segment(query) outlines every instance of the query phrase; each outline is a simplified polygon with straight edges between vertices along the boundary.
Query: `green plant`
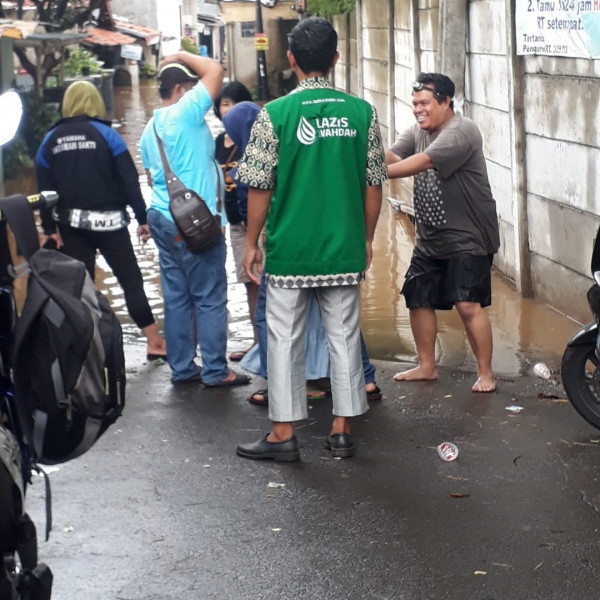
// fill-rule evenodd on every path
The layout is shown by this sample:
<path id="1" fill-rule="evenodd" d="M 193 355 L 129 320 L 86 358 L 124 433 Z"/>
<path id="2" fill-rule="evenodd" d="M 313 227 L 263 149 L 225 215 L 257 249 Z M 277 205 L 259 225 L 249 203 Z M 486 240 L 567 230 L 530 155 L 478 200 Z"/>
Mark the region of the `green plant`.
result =
<path id="1" fill-rule="evenodd" d="M 355 0 L 307 0 L 307 7 L 310 13 L 315 16 L 331 17 L 332 16 L 354 11 L 355 9 Z"/>
<path id="2" fill-rule="evenodd" d="M 60 117 L 60 115 L 55 104 L 45 104 L 40 97 L 34 93 L 28 93 L 21 96 L 23 101 L 24 111 L 20 132 L 28 148 L 30 157 L 34 157 L 44 137 L 51 127 Z"/>
<path id="3" fill-rule="evenodd" d="M 182 48 L 186 51 L 191 53 L 194 54 L 199 54 L 198 48 L 196 44 L 189 39 L 184 37 L 181 41 Z"/>
<path id="4" fill-rule="evenodd" d="M 19 134 L 8 144 L 2 148 L 2 160 L 5 180 L 17 178 L 21 171 L 33 167 L 33 161 L 27 144 L 23 136 Z"/>
<path id="5" fill-rule="evenodd" d="M 99 64 L 95 56 L 90 52 L 78 46 L 69 48 L 69 55 L 65 62 L 65 75 L 72 77 L 79 76 L 83 74 L 99 74 L 102 72 Z"/>
<path id="6" fill-rule="evenodd" d="M 144 77 L 149 79 L 155 77 L 155 76 L 157 72 L 157 68 L 151 64 L 147 62 L 143 62 L 141 66 L 140 71 L 140 77 Z"/>

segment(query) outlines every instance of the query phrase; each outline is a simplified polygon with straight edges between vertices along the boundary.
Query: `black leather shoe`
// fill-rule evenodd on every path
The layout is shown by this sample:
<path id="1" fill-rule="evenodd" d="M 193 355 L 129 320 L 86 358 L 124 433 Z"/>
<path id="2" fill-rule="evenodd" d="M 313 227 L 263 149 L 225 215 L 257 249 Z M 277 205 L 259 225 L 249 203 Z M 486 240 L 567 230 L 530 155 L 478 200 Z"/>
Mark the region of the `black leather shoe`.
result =
<path id="1" fill-rule="evenodd" d="M 355 446 L 349 434 L 343 433 L 336 433 L 338 434 L 329 435 L 325 441 L 325 448 L 331 451 L 333 457 L 339 457 L 343 458 L 352 457 L 355 452 Z"/>
<path id="2" fill-rule="evenodd" d="M 239 456 L 257 460 L 271 459 L 277 461 L 290 462 L 300 460 L 299 447 L 297 439 L 294 435 L 288 440 L 281 442 L 271 442 L 267 441 L 268 433 L 265 437 L 254 443 L 237 445 L 236 452 Z"/>

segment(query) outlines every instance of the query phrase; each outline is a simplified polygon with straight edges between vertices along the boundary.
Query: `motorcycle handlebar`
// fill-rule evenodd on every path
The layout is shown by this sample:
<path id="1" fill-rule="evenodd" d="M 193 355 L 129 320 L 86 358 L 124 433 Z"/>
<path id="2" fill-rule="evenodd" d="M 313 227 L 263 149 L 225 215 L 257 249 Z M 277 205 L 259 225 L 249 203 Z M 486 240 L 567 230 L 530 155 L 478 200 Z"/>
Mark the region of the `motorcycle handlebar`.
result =
<path id="1" fill-rule="evenodd" d="M 31 195 L 25 197 L 31 209 L 36 210 L 44 208 L 51 208 L 57 203 L 59 196 L 57 192 L 49 190 L 45 191 L 42 191 L 37 194 Z M 1 212 L 1 198 L 0 201 L 0 219 L 4 218 Z"/>
<path id="2" fill-rule="evenodd" d="M 37 194 L 27 196 L 27 200 L 32 210 L 44 208 L 49 208 L 53 206 L 57 203 L 59 197 L 57 192 L 48 190 L 49 191 L 42 191 Z"/>

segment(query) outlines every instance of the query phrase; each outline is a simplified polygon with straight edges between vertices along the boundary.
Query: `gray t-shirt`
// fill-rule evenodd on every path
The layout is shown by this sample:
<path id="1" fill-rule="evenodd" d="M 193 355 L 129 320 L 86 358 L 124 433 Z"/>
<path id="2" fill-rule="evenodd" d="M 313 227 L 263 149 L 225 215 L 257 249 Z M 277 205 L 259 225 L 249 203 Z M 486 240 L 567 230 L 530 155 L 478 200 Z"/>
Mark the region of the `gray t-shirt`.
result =
<path id="1" fill-rule="evenodd" d="M 417 124 L 405 131 L 389 150 L 402 158 L 421 153 L 428 154 L 435 168 L 414 175 L 414 203 L 417 232 L 415 252 L 422 256 L 443 259 L 464 253 L 477 254 L 493 254 L 499 249 L 499 235 L 495 201 L 492 196 L 483 152 L 481 135 L 476 125 L 466 117 L 455 115 L 442 129 L 432 135 L 420 128 Z"/>

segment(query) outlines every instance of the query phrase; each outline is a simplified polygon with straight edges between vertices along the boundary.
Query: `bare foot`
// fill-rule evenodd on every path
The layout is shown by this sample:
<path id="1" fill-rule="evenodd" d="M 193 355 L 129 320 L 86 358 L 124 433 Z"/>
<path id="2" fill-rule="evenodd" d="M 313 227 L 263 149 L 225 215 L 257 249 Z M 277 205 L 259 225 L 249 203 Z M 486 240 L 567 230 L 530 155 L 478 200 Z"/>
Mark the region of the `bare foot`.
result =
<path id="1" fill-rule="evenodd" d="M 489 375 L 485 375 L 479 376 L 477 380 L 472 387 L 472 392 L 488 393 L 496 391 L 496 382 L 495 378 L 493 374 Z"/>
<path id="2" fill-rule="evenodd" d="M 437 369 L 435 366 L 432 368 L 425 368 L 420 366 L 421 365 L 406 371 L 400 372 L 394 375 L 393 379 L 397 381 L 423 381 L 436 380 L 438 376 Z"/>
<path id="3" fill-rule="evenodd" d="M 327 397 L 327 393 L 321 390 L 316 389 L 312 388 L 307 388 L 307 398 L 310 399 L 322 399 Z"/>

